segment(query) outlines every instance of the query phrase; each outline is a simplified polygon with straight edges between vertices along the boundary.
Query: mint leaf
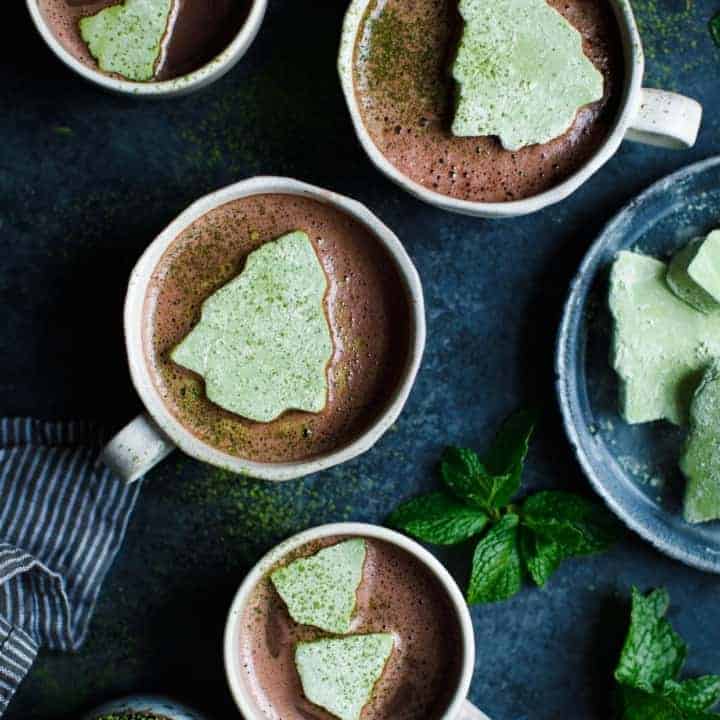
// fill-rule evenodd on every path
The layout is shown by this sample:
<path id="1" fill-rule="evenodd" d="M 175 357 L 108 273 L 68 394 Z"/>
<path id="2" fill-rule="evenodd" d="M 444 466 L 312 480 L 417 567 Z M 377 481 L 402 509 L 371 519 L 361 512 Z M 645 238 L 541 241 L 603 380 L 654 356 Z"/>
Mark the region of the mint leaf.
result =
<path id="1" fill-rule="evenodd" d="M 616 539 L 615 523 L 603 508 L 572 494 L 553 491 L 544 491 L 532 496 L 525 501 L 522 509 L 520 537 L 522 557 L 529 575 L 538 586 L 543 586 L 565 559 L 597 553 L 606 550 Z"/>
<path id="2" fill-rule="evenodd" d="M 509 513 L 497 523 L 478 544 L 474 553 L 471 577 L 467 598 L 470 604 L 490 603 L 505 600 L 516 594 L 522 586 L 522 573 L 518 542 L 519 516 Z"/>
<path id="3" fill-rule="evenodd" d="M 623 687 L 621 691 L 622 720 L 681 720 L 680 716 L 675 712 L 671 705 L 665 698 L 630 687 Z"/>
<path id="4" fill-rule="evenodd" d="M 391 526 L 402 530 L 424 542 L 441 545 L 452 545 L 466 540 L 482 531 L 488 522 L 487 516 L 481 510 L 461 503 L 444 492 L 435 492 L 409 500 L 402 504 L 389 516 L 387 523 Z"/>
<path id="5" fill-rule="evenodd" d="M 709 711 L 720 699 L 720 677 L 709 675 L 681 682 L 676 680 L 687 655 L 687 647 L 665 618 L 669 603 L 668 591 L 658 589 L 645 596 L 633 587 L 632 598 L 631 623 L 615 676 L 621 687 L 622 720 L 711 720 L 720 716 Z"/>
<path id="6" fill-rule="evenodd" d="M 633 688 L 623 687 L 621 692 L 622 720 L 684 720 L 678 712 L 666 698 Z"/>
<path id="7" fill-rule="evenodd" d="M 720 13 L 717 13 L 711 20 L 709 24 L 710 32 L 713 40 L 718 47 L 720 47 Z"/>
<path id="8" fill-rule="evenodd" d="M 403 503 L 388 518 L 387 523 L 425 542 L 440 545 L 457 544 L 484 532 L 489 524 L 494 524 L 476 546 L 467 596 L 469 604 L 496 602 L 511 597 L 521 589 L 525 573 L 539 586 L 543 586 L 566 558 L 591 554 L 606 550 L 617 537 L 617 525 L 604 508 L 569 493 L 549 491 L 538 493 L 525 501 L 520 511 L 511 503 L 520 488 L 523 468 L 536 420 L 535 412 L 522 410 L 504 421 L 484 461 L 472 449 L 449 447 L 444 453 L 439 467 L 446 491 L 431 493 Z"/>
<path id="9" fill-rule="evenodd" d="M 447 487 L 459 498 L 488 511 L 500 509 L 508 504 L 520 489 L 523 466 L 528 452 L 530 440 L 536 420 L 534 412 L 520 411 L 511 416 L 503 424 L 483 462 L 473 450 L 453 447 L 446 449 L 441 465 L 441 473 Z"/>
<path id="10" fill-rule="evenodd" d="M 565 559 L 602 552 L 612 545 L 617 535 L 615 522 L 603 508 L 578 496 L 558 491 L 543 491 L 527 499 L 522 507 L 521 548 L 523 560 L 530 576 L 537 585 L 542 587 Z"/>
<path id="11" fill-rule="evenodd" d="M 623 687 L 621 691 L 622 720 L 717 720 L 718 714 L 703 711 L 685 710 L 674 702 L 672 698 L 661 695 L 657 695 L 635 688 Z"/>
<path id="12" fill-rule="evenodd" d="M 658 589 L 645 596 L 636 588 L 632 589 L 631 623 L 614 677 L 619 683 L 652 693 L 661 690 L 667 681 L 676 679 L 685 661 L 687 653 L 686 645 L 664 617 L 669 606 L 669 597 L 667 591 Z"/>
<path id="13" fill-rule="evenodd" d="M 445 451 L 441 464 L 441 473 L 444 481 L 449 490 L 460 499 L 484 510 L 498 509 L 506 505 L 518 489 L 518 484 L 512 476 L 508 475 L 494 476 L 488 473 L 476 453 L 469 449 L 450 447 Z"/>
<path id="14" fill-rule="evenodd" d="M 537 419 L 536 412 L 527 410 L 520 410 L 506 419 L 496 436 L 490 451 L 483 458 L 486 467 L 491 475 L 511 475 L 516 482 L 516 493 L 519 488 L 522 471 L 529 449 L 529 444 Z"/>
<path id="15" fill-rule="evenodd" d="M 667 680 L 663 687 L 663 695 L 669 698 L 684 711 L 697 712 L 710 709 L 720 701 L 720 676 L 709 675 L 681 682 Z"/>
<path id="16" fill-rule="evenodd" d="M 564 557 L 564 553 L 559 545 L 536 534 L 527 527 L 520 527 L 520 550 L 522 559 L 529 574 L 536 585 L 542 587 L 559 567 Z"/>
<path id="17" fill-rule="evenodd" d="M 470 449 L 454 447 L 447 447 L 442 457 L 440 469 L 443 480 L 448 489 L 458 498 L 469 502 L 484 509 L 485 505 L 485 498 L 480 494 L 481 478 L 487 474 L 485 469 L 476 453 Z"/>
<path id="18" fill-rule="evenodd" d="M 528 498 L 524 503 L 522 509 L 522 523 L 545 541 L 558 545 L 561 549 L 564 557 L 583 556 L 605 551 L 616 541 L 618 534 L 617 526 L 614 520 L 603 507 L 574 494 L 560 491 L 542 491 Z"/>

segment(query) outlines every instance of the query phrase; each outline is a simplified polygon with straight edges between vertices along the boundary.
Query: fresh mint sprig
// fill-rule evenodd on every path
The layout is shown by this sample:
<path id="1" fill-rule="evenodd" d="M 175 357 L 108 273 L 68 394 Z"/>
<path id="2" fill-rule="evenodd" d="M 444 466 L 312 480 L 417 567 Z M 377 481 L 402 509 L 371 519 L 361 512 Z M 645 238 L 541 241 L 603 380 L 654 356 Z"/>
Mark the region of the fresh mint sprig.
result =
<path id="1" fill-rule="evenodd" d="M 720 47 L 720 11 L 714 15 L 710 21 L 709 26 L 711 36 L 716 46 Z"/>
<path id="2" fill-rule="evenodd" d="M 535 413 L 522 409 L 504 422 L 488 452 L 481 459 L 473 450 L 451 447 L 444 452 L 440 468 L 444 489 L 403 502 L 389 517 L 387 523 L 429 544 L 452 545 L 479 537 L 474 553 L 467 599 L 470 604 L 497 602 L 510 598 L 520 590 L 526 576 L 542 587 L 565 559 L 604 552 L 617 538 L 617 526 L 604 508 L 570 492 L 540 491 L 519 503 L 512 502 L 522 487 L 522 474 L 536 420 Z"/>
<path id="3" fill-rule="evenodd" d="M 645 595 L 633 587 L 630 626 L 615 674 L 615 678 L 619 685 L 620 712 L 622 720 L 712 720 L 720 715 L 710 711 L 720 700 L 720 676 L 710 675 L 682 681 L 678 678 L 687 657 L 687 646 L 664 617 L 669 606 L 669 596 L 665 589 L 657 589 Z"/>

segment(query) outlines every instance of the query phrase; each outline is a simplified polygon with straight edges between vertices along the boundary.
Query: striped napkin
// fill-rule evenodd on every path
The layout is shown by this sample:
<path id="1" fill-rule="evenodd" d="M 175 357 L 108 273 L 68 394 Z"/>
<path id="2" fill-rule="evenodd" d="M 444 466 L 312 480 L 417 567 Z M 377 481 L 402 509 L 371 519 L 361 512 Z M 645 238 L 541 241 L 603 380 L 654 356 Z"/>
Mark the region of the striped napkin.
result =
<path id="1" fill-rule="evenodd" d="M 83 422 L 48 423 L 25 419 L 0 419 L 0 717 L 30 668 L 40 646 L 66 651 L 78 649 L 84 641 L 102 583 L 119 549 L 140 490 L 140 484 L 126 485 L 96 462 L 104 440 L 97 428 Z"/>

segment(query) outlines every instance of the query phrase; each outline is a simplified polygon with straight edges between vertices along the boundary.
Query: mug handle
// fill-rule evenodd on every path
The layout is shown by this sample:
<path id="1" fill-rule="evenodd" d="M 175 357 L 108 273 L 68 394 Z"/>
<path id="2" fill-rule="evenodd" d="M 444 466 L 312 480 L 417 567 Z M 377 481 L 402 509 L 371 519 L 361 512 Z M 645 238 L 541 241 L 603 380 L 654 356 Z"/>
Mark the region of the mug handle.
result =
<path id="1" fill-rule="evenodd" d="M 125 427 L 106 445 L 100 456 L 100 461 L 106 465 L 118 476 L 128 483 L 135 482 L 157 464 L 170 454 L 176 447 L 149 415 L 141 414 Z"/>
<path id="2" fill-rule="evenodd" d="M 490 720 L 487 715 L 486 715 L 471 703 L 466 700 L 463 705 L 457 720 Z"/>
<path id="3" fill-rule="evenodd" d="M 631 122 L 626 134 L 628 140 L 671 149 L 687 149 L 694 145 L 699 131 L 703 112 L 702 107 L 696 100 L 674 93 L 655 89 L 643 88 L 641 92 L 641 102 L 637 115 Z"/>

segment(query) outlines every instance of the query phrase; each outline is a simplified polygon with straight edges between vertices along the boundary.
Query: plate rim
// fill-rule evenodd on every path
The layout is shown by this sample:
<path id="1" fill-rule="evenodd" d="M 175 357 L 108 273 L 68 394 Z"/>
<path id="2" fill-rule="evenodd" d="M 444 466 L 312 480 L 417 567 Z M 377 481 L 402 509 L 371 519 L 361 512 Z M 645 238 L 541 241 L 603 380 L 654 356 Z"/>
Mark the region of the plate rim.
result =
<path id="1" fill-rule="evenodd" d="M 574 421 L 569 399 L 570 369 L 566 350 L 573 332 L 573 326 L 580 308 L 583 285 L 591 267 L 597 264 L 597 258 L 604 250 L 609 236 L 639 208 L 668 187 L 682 181 L 691 176 L 701 174 L 720 164 L 720 155 L 715 155 L 700 161 L 690 164 L 659 179 L 624 205 L 603 227 L 587 251 L 570 283 L 556 339 L 555 352 L 555 389 L 561 412 L 565 433 L 584 474 L 595 491 L 615 515 L 629 528 L 662 553 L 689 566 L 711 573 L 720 574 L 720 556 L 714 560 L 711 554 L 701 555 L 695 551 L 685 549 L 663 539 L 632 513 L 626 510 L 624 504 L 607 489 L 593 468 Z"/>

